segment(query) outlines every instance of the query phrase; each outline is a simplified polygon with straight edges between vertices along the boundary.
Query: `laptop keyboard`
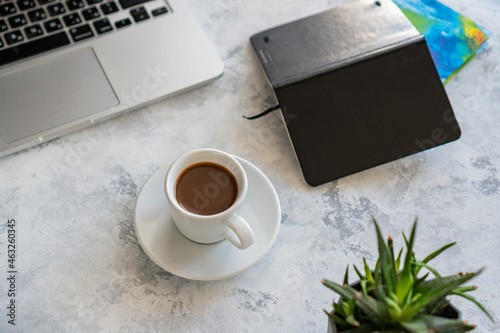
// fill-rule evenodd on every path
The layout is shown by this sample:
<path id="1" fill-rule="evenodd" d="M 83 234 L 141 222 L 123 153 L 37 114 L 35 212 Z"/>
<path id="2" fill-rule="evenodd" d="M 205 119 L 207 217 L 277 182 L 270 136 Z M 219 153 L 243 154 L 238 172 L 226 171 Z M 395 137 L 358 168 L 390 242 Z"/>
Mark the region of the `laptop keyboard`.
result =
<path id="1" fill-rule="evenodd" d="M 63 0 L 0 0 L 0 66 L 18 60 L 22 59 L 63 46 L 115 31 L 126 27 L 171 12 L 165 2 L 146 0 Z"/>

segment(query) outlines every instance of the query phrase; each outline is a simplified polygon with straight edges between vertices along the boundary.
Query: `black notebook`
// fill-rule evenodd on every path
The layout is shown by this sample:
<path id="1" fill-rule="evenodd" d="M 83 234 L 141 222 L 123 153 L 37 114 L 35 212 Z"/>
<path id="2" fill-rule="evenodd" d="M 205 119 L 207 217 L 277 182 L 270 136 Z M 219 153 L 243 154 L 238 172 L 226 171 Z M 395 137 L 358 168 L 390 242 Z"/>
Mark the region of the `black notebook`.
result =
<path id="1" fill-rule="evenodd" d="M 292 145 L 307 183 L 315 186 L 458 139 L 462 134 L 424 38 L 391 0 L 360 0 L 307 18 L 276 27 L 252 36 L 251 41 L 272 87 L 275 91 Z"/>

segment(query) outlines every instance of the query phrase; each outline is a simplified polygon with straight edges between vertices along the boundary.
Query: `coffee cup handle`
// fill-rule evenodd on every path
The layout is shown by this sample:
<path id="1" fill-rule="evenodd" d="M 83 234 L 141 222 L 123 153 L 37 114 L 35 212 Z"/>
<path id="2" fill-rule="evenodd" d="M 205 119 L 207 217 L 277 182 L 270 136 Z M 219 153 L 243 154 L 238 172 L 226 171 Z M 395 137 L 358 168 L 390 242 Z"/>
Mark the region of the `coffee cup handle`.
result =
<path id="1" fill-rule="evenodd" d="M 242 250 L 247 248 L 254 243 L 255 239 L 254 234 L 252 230 L 246 221 L 238 215 L 236 214 L 224 222 L 233 232 L 229 231 L 229 230 L 223 234 L 223 237 L 234 245 L 238 248 Z"/>

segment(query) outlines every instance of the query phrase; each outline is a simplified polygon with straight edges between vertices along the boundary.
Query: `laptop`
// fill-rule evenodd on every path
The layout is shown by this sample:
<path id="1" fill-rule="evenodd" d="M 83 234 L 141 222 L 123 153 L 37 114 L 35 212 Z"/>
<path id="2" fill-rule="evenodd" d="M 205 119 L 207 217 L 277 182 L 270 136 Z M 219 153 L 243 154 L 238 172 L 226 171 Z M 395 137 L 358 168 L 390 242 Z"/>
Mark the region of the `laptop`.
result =
<path id="1" fill-rule="evenodd" d="M 94 124 L 165 97 L 191 89 L 216 79 L 224 72 L 223 63 L 186 4 L 180 0 L 1 0 L 0 5 L 0 157 L 4 156 Z"/>

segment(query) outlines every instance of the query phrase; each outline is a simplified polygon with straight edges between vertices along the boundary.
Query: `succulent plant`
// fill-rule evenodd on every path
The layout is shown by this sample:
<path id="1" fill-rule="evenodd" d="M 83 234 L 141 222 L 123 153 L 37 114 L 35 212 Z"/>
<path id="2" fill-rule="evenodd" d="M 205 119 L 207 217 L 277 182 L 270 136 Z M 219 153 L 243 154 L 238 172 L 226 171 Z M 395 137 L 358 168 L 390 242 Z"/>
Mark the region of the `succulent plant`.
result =
<path id="1" fill-rule="evenodd" d="M 392 237 L 385 242 L 377 221 L 373 218 L 377 236 L 379 257 L 373 270 L 368 266 L 365 258 L 363 258 L 363 273 L 354 264 L 354 268 L 359 278 L 359 290 L 349 286 L 349 265 L 346 271 L 342 285 L 325 279 L 321 282 L 341 296 L 338 302 L 333 304 L 334 310 L 330 313 L 324 310 L 337 326 L 338 331 L 351 333 L 374 332 L 465 332 L 476 328 L 460 319 L 452 319 L 443 317 L 438 314 L 449 304 L 448 295 L 456 295 L 466 298 L 474 303 L 493 321 L 492 317 L 481 303 L 467 293 L 477 288 L 475 286 L 461 286 L 482 272 L 461 273 L 449 276 L 442 276 L 432 267 L 427 263 L 456 243 L 451 243 L 444 246 L 435 251 L 420 261 L 416 259 L 413 250 L 417 224 L 416 218 L 409 238 L 403 233 L 407 251 L 403 259 L 403 247 L 395 258 Z M 419 274 L 423 268 L 428 271 L 425 275 Z"/>

